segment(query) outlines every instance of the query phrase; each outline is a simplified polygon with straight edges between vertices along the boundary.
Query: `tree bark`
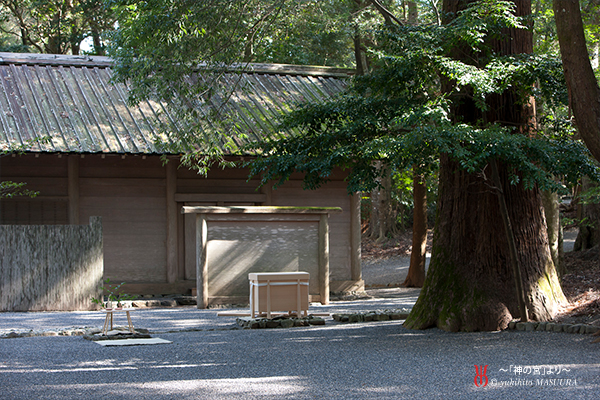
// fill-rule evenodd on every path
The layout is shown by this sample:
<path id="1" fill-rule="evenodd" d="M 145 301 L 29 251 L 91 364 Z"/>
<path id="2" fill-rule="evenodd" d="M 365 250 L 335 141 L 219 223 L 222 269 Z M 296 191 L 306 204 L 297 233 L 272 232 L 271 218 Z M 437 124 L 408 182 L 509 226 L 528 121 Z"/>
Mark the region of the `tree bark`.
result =
<path id="1" fill-rule="evenodd" d="M 555 266 L 560 276 L 564 275 L 565 271 L 563 269 L 562 252 L 560 251 L 561 237 L 562 232 L 561 231 L 560 216 L 558 202 L 558 194 L 551 192 L 545 191 L 541 193 L 548 234 L 551 255 Z"/>
<path id="2" fill-rule="evenodd" d="M 404 325 L 409 328 L 422 329 L 435 326 L 450 331 L 472 331 L 505 329 L 512 318 L 520 315 L 514 275 L 510 265 L 510 250 L 497 196 L 485 174 L 469 174 L 447 155 L 440 156 L 440 168 L 438 206 L 431 261 L 424 285 L 418 300 Z M 539 190 L 525 190 L 521 185 L 511 185 L 508 176 L 509 167 L 499 162 L 498 168 L 499 178 L 503 189 L 522 276 L 522 284 L 529 304 L 528 313 L 532 320 L 545 321 L 554 317 L 561 302 L 565 301 L 549 250 L 548 238 Z M 501 95 L 491 96 L 488 101 L 489 109 L 486 113 L 479 112 L 470 99 L 453 99 L 453 114 L 456 119 L 467 123 L 504 121 L 512 126 L 518 126 L 521 134 L 526 134 L 533 112 L 532 104 L 520 102 L 516 93 L 508 92 Z M 531 32 L 512 30 L 506 30 L 506 38 L 489 42 L 501 55 L 532 52 Z M 470 1 L 457 1 L 445 0 L 443 16 L 463 9 Z M 530 15 L 531 2 L 516 0 L 518 15 Z M 471 56 L 457 50 L 453 57 L 465 59 Z"/>
<path id="3" fill-rule="evenodd" d="M 425 269 L 426 259 L 427 227 L 427 188 L 424 182 L 424 177 L 416 172 L 413 167 L 414 176 L 413 177 L 413 200 L 414 204 L 413 213 L 413 223 L 412 246 L 410 264 L 407 276 L 403 284 L 406 287 L 422 287 L 425 280 L 426 273 Z"/>
<path id="4" fill-rule="evenodd" d="M 580 8 L 579 1 L 575 0 L 554 0 L 553 6 L 557 31 L 557 36 L 559 41 L 564 72 L 569 94 L 570 103 L 576 122 L 580 136 L 596 160 L 600 161 L 600 88 L 596 79 L 590 62 L 586 45 Z"/>
<path id="5" fill-rule="evenodd" d="M 577 238 L 574 245 L 574 251 L 586 250 L 591 248 L 600 244 L 600 229 L 598 225 L 600 222 L 600 204 L 591 204 L 581 201 L 578 203 L 578 208 L 581 212 L 580 216 L 579 231 Z M 584 193 L 590 189 L 599 186 L 586 177 L 582 181 L 581 193 Z"/>
<path id="6" fill-rule="evenodd" d="M 392 209 L 391 188 L 391 176 L 389 169 L 385 169 L 384 174 L 381 178 L 380 186 L 371 192 L 371 212 L 369 224 L 369 236 L 377 241 L 382 241 L 390 234 L 395 234 L 395 216 Z M 381 162 L 377 162 L 382 170 Z"/>

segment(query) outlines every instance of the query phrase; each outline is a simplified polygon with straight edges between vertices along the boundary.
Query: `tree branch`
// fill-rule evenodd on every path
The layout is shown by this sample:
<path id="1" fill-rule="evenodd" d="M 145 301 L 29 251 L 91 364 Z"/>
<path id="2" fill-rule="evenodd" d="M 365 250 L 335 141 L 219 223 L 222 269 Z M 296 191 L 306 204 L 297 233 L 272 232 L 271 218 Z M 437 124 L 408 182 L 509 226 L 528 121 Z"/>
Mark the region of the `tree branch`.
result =
<path id="1" fill-rule="evenodd" d="M 387 25 L 393 25 L 393 22 L 397 23 L 398 25 L 403 26 L 403 23 L 397 18 L 388 10 L 377 0 L 370 0 L 371 4 L 376 8 L 383 17 Z"/>

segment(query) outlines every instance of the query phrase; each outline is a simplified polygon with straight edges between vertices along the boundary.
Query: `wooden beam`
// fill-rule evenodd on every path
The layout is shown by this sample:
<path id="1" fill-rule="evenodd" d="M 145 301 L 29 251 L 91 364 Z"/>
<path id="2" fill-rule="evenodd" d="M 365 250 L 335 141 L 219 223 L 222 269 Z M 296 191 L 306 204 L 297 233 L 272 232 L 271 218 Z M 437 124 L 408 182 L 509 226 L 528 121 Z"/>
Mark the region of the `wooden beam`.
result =
<path id="1" fill-rule="evenodd" d="M 196 268 L 197 286 L 197 308 L 202 309 L 207 308 L 208 304 L 208 275 L 207 250 L 207 235 L 208 231 L 207 222 L 204 214 L 198 214 L 196 217 L 196 238 L 197 260 Z"/>
<path id="2" fill-rule="evenodd" d="M 261 204 L 264 206 L 272 206 L 272 184 L 270 183 L 261 187 L 261 191 L 266 197 L 263 203 Z"/>
<path id="3" fill-rule="evenodd" d="M 319 291 L 321 299 L 321 304 L 325 305 L 329 304 L 329 295 L 330 291 L 329 284 L 329 277 L 330 273 L 329 268 L 329 228 L 328 215 L 322 213 L 319 224 L 319 232 L 318 236 L 319 244 Z"/>
<path id="4" fill-rule="evenodd" d="M 207 206 L 184 206 L 181 213 L 211 214 L 322 214 L 326 215 L 330 213 L 342 212 L 341 207 L 290 207 L 272 206 L 268 207 L 258 206 L 233 206 L 229 207 Z"/>
<path id="5" fill-rule="evenodd" d="M 102 56 L 93 56 L 81 55 L 77 56 L 69 55 L 33 54 L 29 53 L 1 53 L 0 60 L 0 64 L 19 64 L 42 65 L 66 65 L 95 67 L 109 67 L 113 65 L 113 62 L 110 58 Z"/>
<path id="6" fill-rule="evenodd" d="M 69 224 L 74 225 L 79 225 L 79 220 L 80 214 L 79 210 L 80 206 L 79 202 L 80 198 L 79 171 L 79 158 L 76 156 L 68 156 L 68 212 Z"/>
<path id="7" fill-rule="evenodd" d="M 362 280 L 361 251 L 361 198 L 359 193 L 356 193 L 351 196 L 350 204 L 351 222 L 351 239 L 351 279 L 354 281 L 358 281 Z"/>
<path id="8" fill-rule="evenodd" d="M 178 278 L 182 278 L 179 273 L 178 260 L 177 225 L 178 215 L 177 204 L 175 198 L 177 178 L 177 165 L 175 160 L 170 160 L 166 165 L 166 210 L 167 238 L 166 242 L 167 266 L 167 283 L 177 282 Z"/>
<path id="9" fill-rule="evenodd" d="M 21 196 L 16 196 L 12 198 L 3 198 L 1 202 L 16 202 L 14 201 L 23 202 L 33 202 L 48 201 L 65 202 L 69 202 L 69 196 L 47 196 L 39 195 L 35 197 Z"/>
<path id="10" fill-rule="evenodd" d="M 245 202 L 252 203 L 262 203 L 266 201 L 267 195 L 262 193 L 250 194 L 215 193 L 196 193 L 192 194 L 174 194 L 175 201 L 180 202 L 234 202 L 241 203 Z"/>

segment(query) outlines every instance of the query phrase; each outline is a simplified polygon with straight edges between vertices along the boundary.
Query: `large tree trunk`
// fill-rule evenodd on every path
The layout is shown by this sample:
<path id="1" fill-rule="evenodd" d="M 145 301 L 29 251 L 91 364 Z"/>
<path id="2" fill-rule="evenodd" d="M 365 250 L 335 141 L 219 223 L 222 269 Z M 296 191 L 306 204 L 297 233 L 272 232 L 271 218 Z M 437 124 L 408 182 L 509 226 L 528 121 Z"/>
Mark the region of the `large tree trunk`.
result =
<path id="1" fill-rule="evenodd" d="M 396 221 L 392 206 L 391 189 L 392 181 L 389 169 L 385 169 L 383 176 L 380 179 L 380 186 L 371 192 L 371 211 L 369 223 L 369 236 L 377 241 L 382 241 L 387 237 L 396 233 Z M 380 164 L 379 167 L 383 169 L 380 162 L 376 162 Z"/>
<path id="2" fill-rule="evenodd" d="M 426 259 L 427 225 L 427 188 L 424 182 L 424 177 L 416 172 L 413 167 L 413 201 L 414 205 L 413 212 L 413 224 L 412 247 L 409 270 L 403 285 L 407 287 L 422 287 L 425 280 L 426 273 L 425 269 Z"/>
<path id="3" fill-rule="evenodd" d="M 520 316 L 518 295 L 510 262 L 509 248 L 497 194 L 489 188 L 494 183 L 489 181 L 490 171 L 486 170 L 484 174 L 468 174 L 446 155 L 441 155 L 438 208 L 431 260 L 425 283 L 418 300 L 404 325 L 410 328 L 421 329 L 435 326 L 450 331 L 504 330 L 512 318 Z M 553 318 L 560 303 L 565 301 L 550 253 L 540 194 L 537 190 L 526 190 L 520 185 L 509 184 L 507 165 L 499 164 L 499 175 L 516 246 L 523 287 L 527 298 L 529 317 L 534 320 L 543 321 Z M 533 104 L 522 104 L 514 93 L 492 96 L 488 103 L 491 109 L 483 115 L 467 99 L 454 103 L 453 112 L 456 118 L 466 122 L 481 120 L 488 122 L 500 121 L 522 127 L 522 134 L 526 134 L 527 127 L 532 118 Z M 492 41 L 491 45 L 502 54 L 532 52 L 532 38 L 530 32 L 510 30 L 506 40 Z M 445 0 L 444 13 L 455 12 L 465 7 L 468 1 Z M 516 1 L 519 15 L 530 15 L 531 1 Z"/>
<path id="4" fill-rule="evenodd" d="M 583 24 L 578 0 L 554 0 L 553 6 L 565 77 L 569 93 L 569 98 L 580 136 L 596 160 L 600 161 L 600 89 L 590 62 L 583 29 Z"/>
<path id="5" fill-rule="evenodd" d="M 574 251 L 586 250 L 591 248 L 600 244 L 600 228 L 598 225 L 600 222 L 600 204 L 590 204 L 586 202 L 580 201 L 577 208 L 581 211 L 579 218 L 581 222 L 579 224 L 579 232 L 574 245 Z M 586 178 L 582 180 L 581 192 L 583 193 L 599 185 Z"/>
<path id="6" fill-rule="evenodd" d="M 544 211 L 544 214 L 546 221 L 551 255 L 555 266 L 560 276 L 564 275 L 565 271 L 564 269 L 562 246 L 562 232 L 558 200 L 558 194 L 551 192 L 545 191 L 541 193 Z"/>
<path id="7" fill-rule="evenodd" d="M 575 0 L 555 0 L 553 5 L 564 72 L 569 94 L 570 103 L 580 136 L 596 160 L 600 161 L 600 88 L 594 74 L 586 44 L 579 1 Z M 600 234 L 597 227 L 600 223 L 600 205 L 583 205 L 583 213 L 588 223 L 581 226 L 574 250 L 579 250 L 589 248 L 600 243 Z"/>
<path id="8" fill-rule="evenodd" d="M 427 229 L 427 188 L 424 182 L 424 177 L 416 171 L 416 167 L 413 167 L 413 222 L 412 245 L 411 255 L 409 268 L 406 279 L 403 284 L 406 287 L 422 287 L 424 282 L 426 273 L 425 269 L 426 259 Z M 418 25 L 418 10 L 416 2 L 408 1 L 408 21 L 410 25 Z"/>

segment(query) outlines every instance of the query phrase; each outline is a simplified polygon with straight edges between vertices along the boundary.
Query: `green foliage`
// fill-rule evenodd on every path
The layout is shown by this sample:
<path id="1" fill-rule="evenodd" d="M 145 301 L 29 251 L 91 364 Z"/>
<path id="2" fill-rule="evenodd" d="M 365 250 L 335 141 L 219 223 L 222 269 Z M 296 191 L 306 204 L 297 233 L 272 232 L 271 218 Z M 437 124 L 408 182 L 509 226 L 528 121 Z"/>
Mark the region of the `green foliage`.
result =
<path id="1" fill-rule="evenodd" d="M 79 54 L 81 43 L 88 37 L 96 36 L 98 39 L 105 32 L 112 29 L 115 20 L 110 9 L 104 6 L 104 0 L 0 0 L 0 17 L 2 24 L 1 31 L 6 34 L 9 44 L 4 51 L 35 52 L 57 54 Z M 95 48 L 92 54 L 104 54 L 101 44 L 99 48 Z"/>
<path id="2" fill-rule="evenodd" d="M 600 186 L 594 186 L 585 191 L 580 194 L 580 202 L 585 205 L 600 204 Z"/>
<path id="3" fill-rule="evenodd" d="M 105 285 L 101 286 L 99 289 L 103 291 L 108 301 L 119 302 L 123 300 L 129 300 L 135 298 L 135 296 L 130 295 L 122 293 L 120 289 L 126 282 L 122 282 L 119 284 L 111 284 L 108 277 L 104 282 Z M 104 305 L 104 301 L 102 297 L 100 299 L 92 297 L 91 299 L 92 303 L 97 304 L 103 307 Z"/>
<path id="4" fill-rule="evenodd" d="M 36 197 L 40 192 L 25 189 L 26 183 L 24 182 L 1 181 L 0 184 L 0 199 L 5 198 L 10 198 L 20 196 Z M 37 144 L 46 143 L 52 139 L 48 137 L 44 137 L 42 138 L 32 139 L 27 141 L 21 145 L 9 149 L 1 150 L 0 153 L 0 158 L 10 154 L 24 154 L 27 149 L 31 148 Z"/>
<path id="5" fill-rule="evenodd" d="M 288 3 L 285 10 L 273 24 L 271 28 L 261 39 L 254 42 L 252 48 L 253 56 L 252 62 L 283 63 L 301 65 L 317 65 L 343 67 L 350 67 L 354 66 L 353 47 L 350 22 L 353 18 L 346 0 L 330 0 L 326 1 L 306 1 L 293 5 Z"/>
<path id="6" fill-rule="evenodd" d="M 40 192 L 29 190 L 25 188 L 26 184 L 25 182 L 2 181 L 0 184 L 0 199 L 5 198 L 10 198 L 18 196 L 36 197 Z"/>
<path id="7" fill-rule="evenodd" d="M 111 35 L 109 53 L 115 61 L 115 79 L 128 84 L 131 104 L 148 99 L 161 100 L 175 117 L 162 136 L 166 139 L 161 147 L 173 153 L 183 155 L 184 164 L 204 173 L 214 165 L 227 166 L 224 154 L 240 151 L 228 135 L 227 126 L 236 121 L 224 121 L 221 112 L 205 116 L 199 108 L 205 100 L 219 102 L 225 107 L 233 89 L 219 84 L 219 77 L 233 65 L 242 72 L 248 62 L 267 62 L 350 66 L 354 64 L 355 38 L 364 46 L 375 44 L 374 29 L 384 19 L 370 1 L 326 0 L 287 1 L 283 0 L 207 0 L 203 1 L 181 0 L 153 0 L 142 2 L 131 0 L 109 0 L 108 4 L 118 17 L 118 28 Z M 383 1 L 390 10 L 397 11 L 401 3 Z M 431 1 L 420 1 L 421 5 L 427 9 L 431 8 Z M 277 135 L 277 131 L 265 133 Z"/>
<path id="8" fill-rule="evenodd" d="M 252 174 L 261 176 L 263 184 L 273 179 L 282 185 L 295 170 L 305 173 L 304 188 L 313 189 L 325 183 L 336 165 L 348 169 L 348 191 L 369 191 L 378 185 L 378 178 L 385 172 L 371 161 L 378 159 L 400 171 L 414 165 L 426 167 L 434 164 L 440 154 L 447 154 L 470 173 L 486 173 L 486 166 L 492 160 L 500 160 L 512 166 L 511 183 L 521 182 L 528 188 L 538 187 L 549 190 L 563 190 L 554 177 L 573 183 L 585 174 L 598 179 L 598 172 L 585 147 L 580 143 L 571 139 L 564 123 L 559 120 L 558 112 L 548 114 L 545 120 L 548 124 L 529 136 L 518 134 L 514 127 L 502 126 L 501 122 L 481 120 L 471 124 L 451 122 L 450 99 L 471 98 L 480 111 L 488 110 L 487 98 L 511 90 L 525 102 L 533 95 L 549 111 L 566 104 L 567 98 L 560 61 L 554 57 L 529 55 L 497 56 L 486 43 L 490 38 L 498 36 L 501 28 L 526 28 L 526 21 L 511 15 L 514 5 L 511 1 L 478 1 L 446 26 L 398 26 L 383 28 L 379 37 L 383 47 L 376 52 L 380 62 L 372 73 L 355 79 L 353 85 L 346 94 L 325 104 L 307 104 L 287 116 L 282 127 L 283 131 L 295 130 L 302 133 L 277 140 L 268 139 L 251 147 L 259 156 L 248 164 Z M 480 54 L 470 63 L 465 63 L 448 56 L 456 47 Z M 447 83 L 444 94 L 440 89 L 442 81 Z"/>

